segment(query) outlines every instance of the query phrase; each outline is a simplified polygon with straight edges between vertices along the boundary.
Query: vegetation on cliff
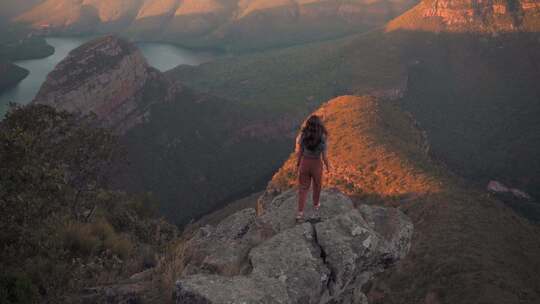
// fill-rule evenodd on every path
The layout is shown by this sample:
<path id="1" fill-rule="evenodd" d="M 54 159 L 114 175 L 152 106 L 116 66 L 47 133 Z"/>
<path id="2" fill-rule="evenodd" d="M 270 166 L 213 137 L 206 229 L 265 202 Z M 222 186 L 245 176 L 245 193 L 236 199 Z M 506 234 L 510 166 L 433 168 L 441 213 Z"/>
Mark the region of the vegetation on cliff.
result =
<path id="1" fill-rule="evenodd" d="M 82 288 L 114 283 L 126 276 L 154 266 L 162 245 L 173 237 L 176 230 L 158 218 L 150 196 L 130 194 L 109 190 L 107 180 L 108 172 L 121 153 L 116 137 L 105 130 L 97 128 L 95 119 L 89 116 L 82 117 L 41 105 L 31 105 L 12 109 L 0 124 L 0 211 L 2 219 L 0 230 L 0 257 L 2 272 L 0 279 L 0 303 L 32 303 L 46 299 L 51 302 L 67 302 L 77 299 Z"/>

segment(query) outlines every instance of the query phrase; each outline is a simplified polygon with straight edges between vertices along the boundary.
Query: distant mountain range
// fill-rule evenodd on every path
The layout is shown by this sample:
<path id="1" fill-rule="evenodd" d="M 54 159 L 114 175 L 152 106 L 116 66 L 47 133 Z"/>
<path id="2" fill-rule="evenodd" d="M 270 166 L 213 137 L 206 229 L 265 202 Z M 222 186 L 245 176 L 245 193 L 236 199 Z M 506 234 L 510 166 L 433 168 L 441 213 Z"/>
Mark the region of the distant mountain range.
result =
<path id="1" fill-rule="evenodd" d="M 14 20 L 30 24 L 36 28 L 70 33 L 91 32 L 121 32 L 144 40 L 165 40 L 196 47 L 215 47 L 246 50 L 285 45 L 332 38 L 369 29 L 383 25 L 389 20 L 405 11 L 415 4 L 417 0 L 377 0 L 373 1 L 359 0 L 346 1 L 332 0 L 252 0 L 245 1 L 233 0 L 88 0 L 83 1 L 65 0 L 46 0 L 17 16 Z"/>

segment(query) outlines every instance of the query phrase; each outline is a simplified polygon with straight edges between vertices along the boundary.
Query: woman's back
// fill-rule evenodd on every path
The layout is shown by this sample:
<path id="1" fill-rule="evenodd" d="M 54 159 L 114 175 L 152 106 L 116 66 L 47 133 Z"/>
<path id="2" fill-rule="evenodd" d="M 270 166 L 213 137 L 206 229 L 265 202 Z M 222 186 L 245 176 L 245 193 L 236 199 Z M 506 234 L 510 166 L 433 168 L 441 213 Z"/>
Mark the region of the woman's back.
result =
<path id="1" fill-rule="evenodd" d="M 311 141 L 305 137 L 304 133 L 301 133 L 298 138 L 298 144 L 302 152 L 303 156 L 309 157 L 316 158 L 320 157 L 322 153 L 326 151 L 327 143 L 326 135 L 322 134 L 318 140 L 313 140 Z"/>

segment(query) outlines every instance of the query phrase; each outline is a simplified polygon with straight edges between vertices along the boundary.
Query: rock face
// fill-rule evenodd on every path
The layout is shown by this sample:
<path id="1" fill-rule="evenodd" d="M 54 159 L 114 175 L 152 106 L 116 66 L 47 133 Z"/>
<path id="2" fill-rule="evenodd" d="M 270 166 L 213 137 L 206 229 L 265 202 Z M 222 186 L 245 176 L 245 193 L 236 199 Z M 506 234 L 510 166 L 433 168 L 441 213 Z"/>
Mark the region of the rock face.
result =
<path id="1" fill-rule="evenodd" d="M 34 102 L 50 105 L 64 110 L 85 113 L 93 112 L 103 121 L 106 126 L 115 128 L 121 132 L 126 130 L 141 121 L 146 111 L 151 104 L 165 100 L 169 89 L 169 84 L 159 71 L 149 67 L 143 55 L 136 47 L 125 41 L 113 36 L 107 36 L 88 43 L 72 51 L 48 76 L 37 95 Z"/>
<path id="2" fill-rule="evenodd" d="M 492 1 L 472 0 L 460 0 L 456 1 L 444 0 L 425 0 L 408 12 L 390 23 L 388 27 L 391 30 L 401 29 L 410 30 L 444 31 L 453 32 L 504 32 L 527 31 L 539 31 L 539 25 L 535 20 L 540 12 L 540 5 L 537 1 L 525 0 L 496 0 Z"/>
<path id="3" fill-rule="evenodd" d="M 367 303 L 366 297 L 360 289 L 374 274 L 383 270 L 405 256 L 408 252 L 413 231 L 413 226 L 407 217 L 396 209 L 363 205 L 355 209 L 350 199 L 336 190 L 323 191 L 321 201 L 322 205 L 320 219 L 310 218 L 309 210 L 307 223 L 295 225 L 294 218 L 297 197 L 296 191 L 290 190 L 276 197 L 261 216 L 257 217 L 252 209 L 243 210 L 229 217 L 215 227 L 207 226 L 197 232 L 187 245 L 186 266 L 183 276 L 177 281 L 175 297 L 177 304 L 223 303 Z"/>
<path id="4" fill-rule="evenodd" d="M 497 181 L 491 180 L 488 184 L 486 188 L 489 191 L 495 193 L 510 193 L 514 195 L 515 197 L 528 200 L 531 200 L 532 198 L 530 195 L 521 190 L 514 188 L 510 188 L 501 183 Z"/>

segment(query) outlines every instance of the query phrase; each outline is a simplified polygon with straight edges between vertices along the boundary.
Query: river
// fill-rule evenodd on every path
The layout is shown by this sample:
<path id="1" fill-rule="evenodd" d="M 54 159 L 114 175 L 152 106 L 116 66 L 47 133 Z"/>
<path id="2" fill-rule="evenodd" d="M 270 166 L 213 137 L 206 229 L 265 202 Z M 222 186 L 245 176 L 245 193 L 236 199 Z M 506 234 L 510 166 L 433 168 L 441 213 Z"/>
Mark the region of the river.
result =
<path id="1" fill-rule="evenodd" d="M 94 37 L 51 37 L 46 38 L 47 42 L 55 48 L 55 53 L 48 57 L 40 59 L 17 61 L 16 64 L 30 71 L 30 74 L 16 86 L 0 94 L 0 118 L 3 117 L 8 108 L 9 102 L 16 102 L 22 104 L 27 104 L 34 98 L 48 75 L 60 61 L 66 57 L 69 52 L 93 38 Z M 141 42 L 136 44 L 143 53 L 150 65 L 161 71 L 165 71 L 173 68 L 181 64 L 192 65 L 197 65 L 212 60 L 216 55 L 209 52 L 203 52 L 188 50 L 171 44 L 150 42 L 152 43 Z"/>

